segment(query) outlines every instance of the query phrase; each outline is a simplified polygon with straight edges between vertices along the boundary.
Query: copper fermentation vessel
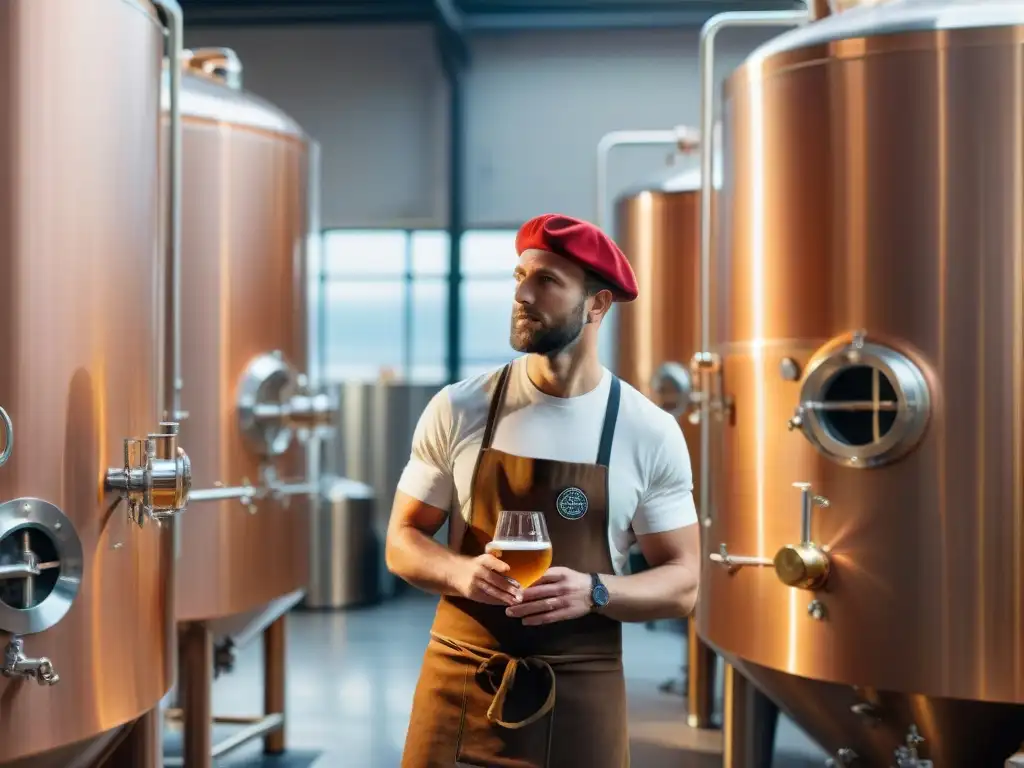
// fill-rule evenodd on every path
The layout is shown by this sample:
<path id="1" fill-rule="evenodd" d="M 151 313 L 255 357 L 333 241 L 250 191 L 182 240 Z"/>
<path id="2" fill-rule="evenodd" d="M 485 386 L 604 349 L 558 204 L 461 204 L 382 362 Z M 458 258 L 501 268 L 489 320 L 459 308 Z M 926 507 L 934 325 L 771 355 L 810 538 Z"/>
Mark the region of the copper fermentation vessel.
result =
<path id="1" fill-rule="evenodd" d="M 688 445 L 695 448 L 699 445 L 699 428 L 688 419 L 690 381 L 689 364 L 699 344 L 699 252 L 700 168 L 685 170 L 674 169 L 670 175 L 626 192 L 617 199 L 615 207 L 615 239 L 629 259 L 637 278 L 640 296 L 636 301 L 616 306 L 617 374 L 655 402 L 677 415 Z M 691 449 L 694 478 L 699 476 L 699 455 Z"/>
<path id="2" fill-rule="evenodd" d="M 195 467 L 193 504 L 213 487 L 264 486 L 262 465 L 274 465 L 279 481 L 296 482 L 306 479 L 305 449 L 294 439 L 283 455 L 267 461 L 243 438 L 237 406 L 243 372 L 254 359 L 278 350 L 299 371 L 306 371 L 306 251 L 309 227 L 307 191 L 310 156 L 308 140 L 291 118 L 255 96 L 191 69 L 183 75 L 183 296 L 183 406 L 190 414 L 182 427 L 183 441 L 194 446 Z M 265 626 L 272 618 L 264 610 L 276 599 L 304 589 L 308 582 L 309 504 L 305 496 L 292 496 L 287 506 L 269 494 L 265 498 L 200 501 L 204 514 L 188 516 L 183 525 L 183 565 L 178 572 L 177 613 L 179 621 L 231 620 L 210 626 L 216 636 Z M 275 603 L 278 613 L 301 599 L 301 592 L 283 605 Z"/>
<path id="3" fill-rule="evenodd" d="M 712 280 L 711 351 L 719 356 L 723 398 L 712 404 L 711 517 L 699 613 L 700 633 L 828 749 L 852 748 L 863 765 L 888 765 L 913 725 L 924 739 L 917 752 L 940 768 L 1000 765 L 1024 740 L 1024 171 L 1024 2 L 913 0 L 842 13 L 785 34 L 761 47 L 727 82 L 724 109 L 724 177 Z"/>
<path id="4" fill-rule="evenodd" d="M 615 238 L 628 257 L 636 275 L 639 288 L 639 299 L 617 306 L 617 374 L 658 405 L 676 416 L 685 437 L 695 481 L 700 475 L 700 433 L 693 398 L 693 376 L 688 364 L 699 348 L 700 296 L 700 167 L 692 160 L 683 160 L 692 166 L 684 170 L 677 168 L 659 178 L 621 195 L 615 203 Z M 688 725 L 703 728 L 711 725 L 714 699 L 715 658 L 697 636 L 695 621 L 687 625 L 686 695 L 688 700 Z M 712 170 L 720 176 L 720 167 Z"/>
<path id="5" fill-rule="evenodd" d="M 0 406 L 12 419 L 15 437 L 9 461 L 3 463 L 6 430 L 0 430 L 0 518 L 4 518 L 0 565 L 17 568 L 25 538 L 40 563 L 37 575 L 0 579 L 0 654 L 14 633 L 23 634 L 25 657 L 48 657 L 60 679 L 55 686 L 0 675 L 0 764 L 75 767 L 95 760 L 124 725 L 156 706 L 173 683 L 173 526 L 130 522 L 126 505 L 104 490 L 108 469 L 124 467 L 124 440 L 153 434 L 161 420 L 162 312 L 165 213 L 161 200 L 160 80 L 164 48 L 164 26 L 150 2 L 121 0 L 0 0 L 0 291 Z M 12 509 L 27 509 L 59 508 L 49 522 L 27 523 L 14 533 L 5 527 Z"/>

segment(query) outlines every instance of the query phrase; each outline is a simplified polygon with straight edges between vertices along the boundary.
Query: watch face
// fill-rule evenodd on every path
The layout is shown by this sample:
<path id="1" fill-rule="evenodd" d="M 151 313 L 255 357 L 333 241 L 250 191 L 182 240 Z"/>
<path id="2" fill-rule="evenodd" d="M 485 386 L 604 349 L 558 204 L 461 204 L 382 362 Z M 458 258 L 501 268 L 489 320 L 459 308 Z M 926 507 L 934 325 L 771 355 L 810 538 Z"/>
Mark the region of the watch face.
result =
<path id="1" fill-rule="evenodd" d="M 602 583 L 594 586 L 592 593 L 592 598 L 595 605 L 601 607 L 607 606 L 609 602 L 609 594 L 607 589 Z"/>

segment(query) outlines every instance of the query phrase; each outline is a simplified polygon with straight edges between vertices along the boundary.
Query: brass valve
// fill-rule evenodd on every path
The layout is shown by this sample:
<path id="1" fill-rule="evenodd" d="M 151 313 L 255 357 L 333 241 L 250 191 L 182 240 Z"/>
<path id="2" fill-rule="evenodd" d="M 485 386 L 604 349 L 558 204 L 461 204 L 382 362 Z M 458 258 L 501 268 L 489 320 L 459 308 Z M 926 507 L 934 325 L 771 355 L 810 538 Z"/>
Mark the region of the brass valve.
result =
<path id="1" fill-rule="evenodd" d="M 158 520 L 171 517 L 184 511 L 188 503 L 192 480 L 191 463 L 185 451 L 177 445 L 178 424 L 174 422 L 163 422 L 160 432 L 148 435 L 145 441 L 129 438 L 124 443 L 124 467 L 108 469 L 106 479 L 106 488 L 117 491 L 128 503 L 130 519 L 141 527 L 147 517 Z"/>
<path id="2" fill-rule="evenodd" d="M 801 543 L 797 545 L 787 545 L 780 549 L 775 556 L 773 563 L 777 575 L 782 582 L 788 586 L 809 590 L 819 590 L 826 582 L 830 573 L 830 561 L 827 553 L 811 540 L 811 518 L 814 505 L 826 508 L 831 504 L 826 498 L 812 494 L 810 483 L 793 483 L 794 487 L 801 490 Z"/>

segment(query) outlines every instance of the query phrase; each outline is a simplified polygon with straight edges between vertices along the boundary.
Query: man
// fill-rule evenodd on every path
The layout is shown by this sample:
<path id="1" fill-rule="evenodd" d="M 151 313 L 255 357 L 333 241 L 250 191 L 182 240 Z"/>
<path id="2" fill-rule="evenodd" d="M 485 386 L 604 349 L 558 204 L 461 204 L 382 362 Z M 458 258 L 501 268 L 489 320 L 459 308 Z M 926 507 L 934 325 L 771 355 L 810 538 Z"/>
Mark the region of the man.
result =
<path id="1" fill-rule="evenodd" d="M 583 768 L 622 768 L 629 765 L 625 691 L 621 659 L 621 623 L 688 616 L 696 600 L 699 570 L 699 540 L 689 457 L 681 430 L 671 417 L 599 364 L 598 331 L 613 302 L 636 299 L 637 281 L 627 260 L 610 238 L 593 225 L 562 215 L 544 215 L 527 222 L 517 234 L 516 288 L 511 330 L 512 348 L 527 354 L 500 370 L 445 387 L 424 410 L 414 435 L 411 457 L 399 483 L 387 537 L 387 564 L 392 573 L 421 588 L 441 596 L 419 680 L 402 763 L 403 768 Z M 510 566 L 485 551 L 501 510 L 543 512 L 552 544 L 553 568 L 526 590 L 503 576 Z M 623 575 L 630 546 L 637 541 L 651 569 L 635 575 Z M 431 539 L 449 515 L 449 548 Z"/>

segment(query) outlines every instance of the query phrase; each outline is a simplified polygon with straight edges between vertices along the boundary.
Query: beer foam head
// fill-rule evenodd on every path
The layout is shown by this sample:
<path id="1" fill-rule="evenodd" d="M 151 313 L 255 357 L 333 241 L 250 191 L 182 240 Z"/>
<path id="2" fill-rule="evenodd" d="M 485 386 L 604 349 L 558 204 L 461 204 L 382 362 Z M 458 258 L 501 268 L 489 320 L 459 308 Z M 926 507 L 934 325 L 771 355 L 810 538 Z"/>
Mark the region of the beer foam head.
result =
<path id="1" fill-rule="evenodd" d="M 488 551 L 497 549 L 503 551 L 538 551 L 552 548 L 550 542 L 517 540 L 500 541 L 496 540 L 488 543 L 485 548 Z"/>

